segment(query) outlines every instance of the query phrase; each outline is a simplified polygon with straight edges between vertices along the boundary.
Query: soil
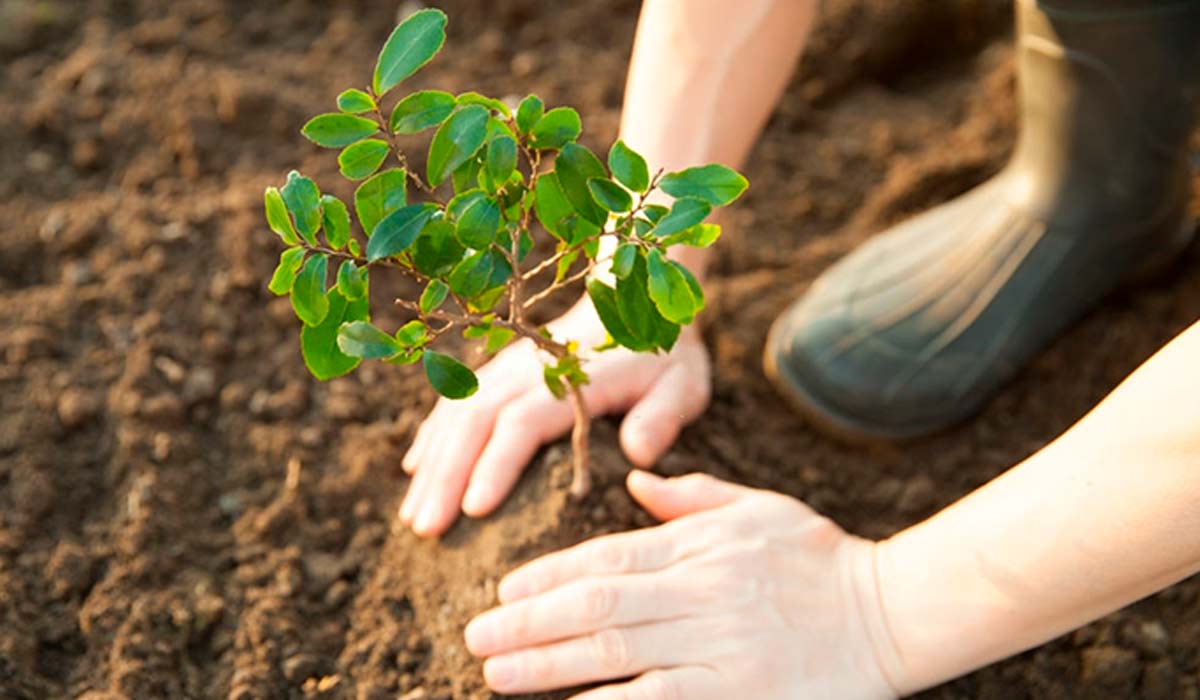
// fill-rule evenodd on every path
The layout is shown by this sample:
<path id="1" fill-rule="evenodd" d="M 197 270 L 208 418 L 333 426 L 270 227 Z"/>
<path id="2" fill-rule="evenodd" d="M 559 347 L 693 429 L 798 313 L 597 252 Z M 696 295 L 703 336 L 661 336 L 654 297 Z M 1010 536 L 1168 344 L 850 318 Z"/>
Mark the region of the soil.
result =
<path id="1" fill-rule="evenodd" d="M 406 483 L 396 465 L 433 396 L 419 372 L 374 365 L 325 385 L 309 379 L 301 361 L 293 312 L 264 289 L 278 251 L 262 220 L 261 191 L 296 166 L 347 198 L 332 157 L 299 139 L 298 127 L 345 87 L 361 83 L 398 13 L 397 3 L 363 1 L 248 3 L 232 0 L 0 0 L 0 498 L 0 698 L 485 698 L 478 665 L 462 648 L 461 626 L 491 602 L 497 577 L 527 558 L 601 533 L 649 524 L 619 486 L 625 465 L 608 419 L 596 426 L 597 489 L 582 505 L 566 500 L 563 447 L 548 448 L 497 517 L 460 524 L 439 542 L 424 542 L 390 525 Z M 661 463 L 664 474 L 696 470 L 797 495 L 860 536 L 884 537 L 931 514 L 1040 448 L 1080 417 L 1136 366 L 1198 316 L 1200 285 L 1196 254 L 1152 284 L 1111 300 L 1044 353 L 975 420 L 955 430 L 906 447 L 843 447 L 802 424 L 770 390 L 758 362 L 770 320 L 832 261 L 884 226 L 967 189 L 1001 167 L 1015 137 L 1010 9 L 1002 0 L 895 3 L 890 0 L 829 0 L 798 76 L 746 169 L 754 187 L 735 209 L 710 290 L 707 339 L 715 355 L 714 404 Z M 448 50 L 415 80 L 416 86 L 515 95 L 536 91 L 550 104 L 575 104 L 584 117 L 587 143 L 599 149 L 615 136 L 626 63 L 639 4 L 633 1 L 446 0 L 451 20 Z M 1059 640 L 922 694 L 924 698 L 1200 698 L 1200 583 L 1193 578 Z"/>

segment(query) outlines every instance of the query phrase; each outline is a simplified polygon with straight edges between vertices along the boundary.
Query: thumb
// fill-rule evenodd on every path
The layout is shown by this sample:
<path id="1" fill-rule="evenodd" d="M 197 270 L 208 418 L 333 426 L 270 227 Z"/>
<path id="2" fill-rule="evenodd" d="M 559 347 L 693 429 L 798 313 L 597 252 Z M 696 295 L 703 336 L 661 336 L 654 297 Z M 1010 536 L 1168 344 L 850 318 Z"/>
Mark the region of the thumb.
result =
<path id="1" fill-rule="evenodd" d="M 666 479 L 642 470 L 632 470 L 627 477 L 627 488 L 634 499 L 660 521 L 668 521 L 697 512 L 718 508 L 755 493 L 753 489 L 730 483 L 702 473 L 695 473 L 680 477 Z"/>
<path id="2" fill-rule="evenodd" d="M 708 399 L 707 379 L 689 376 L 688 368 L 681 362 L 672 362 L 627 414 L 621 424 L 620 439 L 622 447 L 630 461 L 642 468 L 650 467 L 664 454 L 677 438 L 683 426 L 696 419 L 705 409 Z"/>

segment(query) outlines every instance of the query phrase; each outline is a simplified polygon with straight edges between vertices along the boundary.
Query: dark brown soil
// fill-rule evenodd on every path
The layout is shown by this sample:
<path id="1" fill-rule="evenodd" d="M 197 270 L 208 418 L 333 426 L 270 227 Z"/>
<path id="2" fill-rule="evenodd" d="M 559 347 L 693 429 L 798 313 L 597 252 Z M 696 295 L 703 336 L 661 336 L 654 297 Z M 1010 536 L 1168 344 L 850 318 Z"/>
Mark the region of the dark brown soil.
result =
<path id="1" fill-rule="evenodd" d="M 406 485 L 395 466 L 433 397 L 418 372 L 374 366 L 327 385 L 309 379 L 300 360 L 293 312 L 264 289 L 277 252 L 262 220 L 261 191 L 296 166 L 347 197 L 331 157 L 298 139 L 297 128 L 341 89 L 361 82 L 397 14 L 397 2 L 247 2 L 236 0 L 0 0 L 0 490 L 0 698 L 489 698 L 459 639 L 464 621 L 492 602 L 495 581 L 518 561 L 598 533 L 648 524 L 618 486 L 624 469 L 609 422 L 600 422 L 595 442 L 601 482 L 587 503 L 566 502 L 561 447 L 542 456 L 500 516 L 459 526 L 438 543 L 391 530 L 391 516 Z M 771 318 L 827 265 L 880 227 L 969 188 L 1000 167 L 1015 136 L 1008 7 L 1000 0 L 897 3 L 890 0 L 829 0 L 804 66 L 748 167 L 753 190 L 736 209 L 711 288 L 708 339 L 717 359 L 714 404 L 662 463 L 666 474 L 697 470 L 798 495 L 857 534 L 881 538 L 936 511 L 1042 446 L 1072 423 L 1152 352 L 1197 317 L 1200 295 L 1196 255 L 1154 285 L 1112 300 L 1045 353 L 973 423 L 905 449 L 842 447 L 804 426 L 770 390 L 759 369 L 759 352 Z M 452 20 L 449 47 L 418 84 L 504 95 L 537 91 L 550 103 L 577 105 L 593 147 L 613 138 L 638 4 L 632 0 L 446 0 Z M 929 698 L 1200 698 L 1200 582 L 1189 580 L 1067 637 L 922 695 Z"/>

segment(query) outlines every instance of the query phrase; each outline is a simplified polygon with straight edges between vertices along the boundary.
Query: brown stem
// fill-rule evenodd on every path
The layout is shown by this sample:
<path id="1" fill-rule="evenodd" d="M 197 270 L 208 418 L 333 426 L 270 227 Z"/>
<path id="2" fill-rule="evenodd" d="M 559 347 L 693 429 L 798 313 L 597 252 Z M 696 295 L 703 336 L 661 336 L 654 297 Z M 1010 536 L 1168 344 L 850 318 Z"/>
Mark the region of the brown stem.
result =
<path id="1" fill-rule="evenodd" d="M 581 388 L 568 382 L 568 395 L 574 414 L 574 424 L 572 432 L 573 476 L 569 490 L 569 494 L 576 499 L 582 499 L 591 489 L 591 478 L 589 468 L 589 441 L 590 419 Z"/>
<path id="2" fill-rule="evenodd" d="M 407 177 L 420 190 L 430 195 L 434 194 L 434 188 L 424 182 L 422 178 L 410 169 L 406 157 L 400 148 L 397 140 L 391 130 L 389 120 L 384 116 L 378 103 L 379 97 L 375 94 L 373 89 L 368 88 L 369 93 L 375 105 L 373 112 L 391 148 Z M 438 200 L 439 204 L 445 205 Z"/>

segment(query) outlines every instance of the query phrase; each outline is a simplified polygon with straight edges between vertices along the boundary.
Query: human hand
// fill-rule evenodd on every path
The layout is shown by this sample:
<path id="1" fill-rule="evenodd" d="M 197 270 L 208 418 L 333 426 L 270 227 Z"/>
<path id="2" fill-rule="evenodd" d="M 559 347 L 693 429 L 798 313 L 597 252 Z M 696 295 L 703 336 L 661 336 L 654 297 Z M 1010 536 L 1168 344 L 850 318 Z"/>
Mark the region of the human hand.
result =
<path id="1" fill-rule="evenodd" d="M 632 495 L 665 525 L 598 538 L 528 563 L 500 581 L 500 606 L 473 619 L 465 630 L 466 647 L 474 654 L 485 658 L 484 675 L 489 688 L 504 693 L 535 692 L 615 679 L 635 678 L 581 693 L 574 700 L 634 700 L 755 698 L 761 700 L 804 698 L 888 698 L 896 696 L 881 665 L 896 660 L 879 603 L 874 570 L 874 544 L 848 535 L 796 499 L 770 492 L 749 489 L 699 474 L 668 480 L 635 470 L 627 482 Z"/>
<path id="2" fill-rule="evenodd" d="M 481 389 L 471 398 L 458 401 L 440 400 L 421 426 L 402 466 L 413 478 L 398 516 L 419 535 L 430 536 L 446 531 L 461 510 L 474 518 L 490 513 L 502 502 L 539 446 L 568 432 L 574 421 L 569 404 L 553 397 L 543 383 L 543 361 L 531 342 L 523 339 L 502 351 L 477 373 Z M 644 467 L 652 466 L 674 441 L 682 427 L 703 413 L 710 399 L 710 361 L 696 329 L 687 326 L 670 354 L 636 353 L 620 348 L 600 353 L 586 364 L 591 382 L 582 389 L 591 416 L 629 410 L 620 429 L 621 446 L 632 463 Z M 548 326 L 555 335 L 579 340 L 582 347 L 604 342 L 604 330 L 590 303 L 584 300 Z"/>

